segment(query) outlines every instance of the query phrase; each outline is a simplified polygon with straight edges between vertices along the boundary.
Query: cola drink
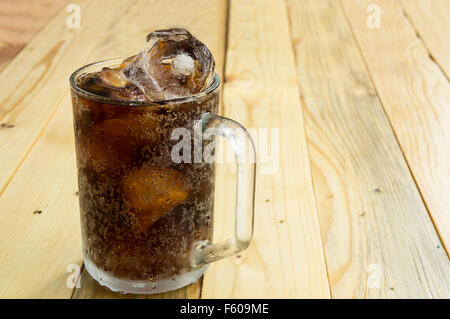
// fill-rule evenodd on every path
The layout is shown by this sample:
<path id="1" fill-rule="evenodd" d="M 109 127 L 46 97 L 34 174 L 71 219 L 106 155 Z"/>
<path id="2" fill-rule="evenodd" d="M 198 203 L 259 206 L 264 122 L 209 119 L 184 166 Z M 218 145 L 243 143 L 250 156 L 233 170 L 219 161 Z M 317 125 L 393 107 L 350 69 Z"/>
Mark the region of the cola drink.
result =
<path id="1" fill-rule="evenodd" d="M 77 161 L 82 240 L 85 269 L 95 280 L 114 291 L 130 293 L 158 293 L 176 289 L 196 281 L 205 271 L 207 264 L 242 251 L 249 245 L 253 232 L 254 187 L 256 154 L 252 139 L 243 126 L 233 120 L 217 115 L 219 102 L 219 77 L 214 72 L 214 59 L 207 47 L 183 28 L 153 31 L 147 38 L 147 43 L 139 53 L 126 59 L 116 59 L 90 64 L 74 72 L 70 79 Z M 216 133 L 229 141 L 236 155 L 237 167 L 236 213 L 234 239 L 212 244 L 214 188 L 215 176 L 213 158 Z M 208 138 L 203 139 L 204 132 Z"/>
<path id="2" fill-rule="evenodd" d="M 192 266 L 191 253 L 197 243 L 212 240 L 212 214 L 214 191 L 214 163 L 175 163 L 172 158 L 172 147 L 178 141 L 172 139 L 172 131 L 177 128 L 185 128 L 194 136 L 194 129 L 204 114 L 218 112 L 218 77 L 214 78 L 214 61 L 208 49 L 185 30 L 179 29 L 158 31 L 150 34 L 147 45 L 142 52 L 123 61 L 117 60 L 97 63 L 75 72 L 72 78 L 72 96 L 78 175 L 83 251 L 86 269 L 97 281 L 113 290 L 140 293 L 156 293 L 178 288 L 194 281 L 203 273 L 204 269 Z"/>

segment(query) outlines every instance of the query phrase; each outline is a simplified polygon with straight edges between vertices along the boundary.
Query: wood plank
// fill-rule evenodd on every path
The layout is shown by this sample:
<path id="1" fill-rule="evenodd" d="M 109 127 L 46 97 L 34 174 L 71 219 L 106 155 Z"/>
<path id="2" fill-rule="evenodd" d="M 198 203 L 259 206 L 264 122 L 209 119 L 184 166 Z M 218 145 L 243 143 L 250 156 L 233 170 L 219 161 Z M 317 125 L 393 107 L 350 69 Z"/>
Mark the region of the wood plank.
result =
<path id="1" fill-rule="evenodd" d="M 435 62 L 430 58 L 427 51 L 404 15 L 398 2 L 386 1 L 379 1 L 385 23 L 381 29 L 367 29 L 360 15 L 368 2 L 344 1 L 344 5 L 358 42 L 384 107 L 406 158 L 444 245 L 448 251 L 450 247 L 450 136 L 450 84 Z"/>
<path id="2" fill-rule="evenodd" d="M 410 22 L 414 27 L 417 33 L 430 54 L 446 75 L 448 80 L 450 77 L 450 43 L 448 39 L 450 32 L 450 19 L 447 18 L 450 11 L 450 1 L 446 0 L 401 0 L 400 2 L 407 17 Z"/>
<path id="3" fill-rule="evenodd" d="M 73 3 L 80 5 L 83 23 L 81 28 L 67 28 L 66 23 L 68 13 L 61 11 L 0 74 L 0 132 L 0 152 L 2 156 L 0 162 L 0 195 L 3 191 L 10 179 L 19 166 L 46 125 L 67 91 L 67 84 L 70 71 L 83 64 L 98 40 L 114 24 L 117 13 L 122 13 L 133 0 L 128 0 L 123 2 L 113 1 L 100 2 L 96 4 L 91 1 L 80 0 Z M 101 16 L 97 13 L 102 10 Z"/>
<path id="4" fill-rule="evenodd" d="M 288 0 L 291 26 L 291 33 L 296 55 L 298 81 L 304 108 L 306 132 L 313 175 L 314 188 L 318 209 L 332 296 L 336 298 L 384 298 L 449 297 L 449 262 L 412 178 L 374 88 L 339 2 L 324 0 Z M 367 16 L 365 10 L 349 15 L 350 18 L 359 21 Z M 383 31 L 383 37 L 388 37 L 389 32 Z M 388 23 L 386 15 L 382 25 Z M 379 47 L 373 54 L 381 53 Z"/>
<path id="5" fill-rule="evenodd" d="M 211 47 L 219 61 L 223 56 L 226 8 L 224 0 L 212 6 L 205 0 L 195 2 L 199 7 L 192 6 L 194 2 L 174 1 L 169 5 L 164 1 L 154 1 L 150 7 L 147 1 L 130 2 L 101 0 L 93 2 L 81 3 L 84 20 L 82 30 L 77 31 L 76 41 L 65 40 L 64 53 L 71 51 L 78 52 L 82 57 L 72 57 L 76 61 L 67 61 L 66 54 L 57 54 L 51 66 L 58 65 L 59 70 L 53 72 L 53 76 L 44 77 L 40 94 L 42 103 L 32 109 L 52 103 L 52 91 L 42 92 L 44 86 L 60 88 L 62 96 L 54 103 L 55 113 L 0 198 L 2 222 L 0 226 L 0 242 L 11 243 L 0 250 L 0 297 L 47 297 L 68 298 L 74 292 L 65 285 L 68 274 L 65 268 L 70 264 L 82 264 L 78 205 L 76 195 L 76 175 L 71 104 L 68 92 L 68 77 L 70 73 L 83 64 L 105 58 L 131 55 L 141 48 L 148 32 L 158 27 L 167 27 L 169 23 L 191 27 L 194 33 Z M 9 65 L 6 70 L 22 61 L 21 73 L 13 78 L 17 80 L 25 77 L 34 60 L 25 53 L 21 53 L 18 58 Z M 74 297 L 93 296 L 103 296 L 107 293 L 97 290 L 104 288 L 93 287 L 91 291 L 88 283 Z M 199 297 L 198 284 L 167 296 L 185 295 L 191 297 Z M 32 40 L 33 45 L 27 46 L 24 51 L 31 47 L 37 52 L 43 52 L 48 46 L 48 42 Z M 62 17 L 58 16 L 48 24 L 58 27 Z M 155 11 L 168 13 L 149 20 Z M 48 27 L 43 30 L 44 35 L 54 32 L 52 28 Z M 18 88 L 25 93 L 27 84 L 23 83 Z M 187 11 L 197 9 L 198 16 Z M 32 214 L 36 210 L 42 210 L 42 214 Z M 27 201 L 23 201 L 23 193 L 27 195 Z M 63 33 L 63 39 L 72 37 Z M 40 34 L 34 39 L 45 37 Z M 88 52 L 80 52 L 84 47 Z M 17 108 L 21 108 L 23 104 L 19 103 Z M 53 77 L 57 71 L 59 77 Z M 173 14 L 169 20 L 169 12 Z M 63 81 L 61 85 L 56 81 Z"/>
<path id="6" fill-rule="evenodd" d="M 69 2 L 66 0 L 3 0 L 0 7 L 0 72 L 23 48 L 48 22 L 59 10 Z"/>
<path id="7" fill-rule="evenodd" d="M 240 257 L 230 258 L 211 264 L 204 277 L 202 298 L 329 298 L 328 284 L 311 182 L 298 90 L 295 80 L 294 58 L 289 36 L 289 28 L 284 1 L 266 0 L 232 0 L 230 10 L 227 57 L 224 90 L 224 114 L 237 120 L 249 128 L 278 128 L 280 137 L 277 143 L 271 142 L 272 147 L 279 146 L 280 169 L 273 174 L 262 174 L 261 165 L 256 179 L 255 226 L 254 238 L 248 249 Z M 215 214 L 215 240 L 222 240 L 232 236 L 234 216 L 234 166 L 220 171 L 218 178 L 221 182 L 216 185 L 218 197 Z"/>
<path id="8" fill-rule="evenodd" d="M 76 171 L 73 136 L 68 134 L 60 134 L 72 126 L 72 121 L 65 109 L 69 109 L 67 90 L 65 98 L 66 103 L 57 112 L 54 119 L 33 149 L 0 199 L 1 212 L 0 239 L 2 246 L 0 250 L 0 298 L 70 298 L 73 289 L 66 286 L 66 280 L 69 275 L 66 270 L 70 264 L 82 265 L 78 209 L 78 198 L 76 194 Z"/>

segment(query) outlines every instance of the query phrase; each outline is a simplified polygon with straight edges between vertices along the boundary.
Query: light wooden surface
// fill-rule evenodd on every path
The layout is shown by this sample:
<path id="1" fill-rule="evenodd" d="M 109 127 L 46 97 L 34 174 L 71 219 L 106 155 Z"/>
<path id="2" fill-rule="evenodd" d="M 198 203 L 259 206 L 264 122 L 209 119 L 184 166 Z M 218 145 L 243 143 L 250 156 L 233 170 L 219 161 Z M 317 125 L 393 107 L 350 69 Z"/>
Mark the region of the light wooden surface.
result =
<path id="1" fill-rule="evenodd" d="M 26 27 L 15 43 L 23 45 L 31 38 L 29 30 L 38 30 L 53 13 L 62 8 L 10 63 L 13 54 L 5 46 L 13 47 L 9 29 L 20 32 L 20 23 L 8 22 L 11 17 L 29 17 L 34 7 L 21 0 L 16 8 L 0 10 L 0 35 L 0 124 L 0 234 L 0 297 L 71 298 L 145 298 L 149 296 L 115 294 L 101 287 L 82 269 L 81 288 L 69 289 L 67 268 L 71 263 L 82 267 L 81 245 L 72 121 L 67 77 L 77 68 L 89 62 L 134 54 L 142 45 L 146 34 L 155 28 L 183 26 L 207 44 L 215 56 L 219 73 L 225 76 L 222 113 L 251 128 L 279 128 L 279 170 L 274 174 L 263 174 L 260 169 L 257 175 L 255 237 L 247 252 L 211 265 L 203 279 L 190 286 L 151 298 L 317 298 L 450 297 L 449 262 L 443 243 L 448 243 L 449 230 L 450 134 L 448 67 L 449 48 L 446 39 L 450 25 L 450 19 L 445 16 L 446 0 L 433 0 L 430 6 L 425 0 L 377 1 L 381 11 L 381 29 L 369 29 L 366 24 L 368 1 L 348 0 L 183 0 L 70 1 L 81 6 L 81 29 L 66 28 L 67 13 L 62 1 L 40 0 L 34 6 L 46 7 L 47 13 Z M 215 211 L 215 241 L 232 235 L 233 228 L 234 166 L 222 164 L 218 166 Z"/>
<path id="2" fill-rule="evenodd" d="M 332 296 L 338 298 L 355 297 L 359 298 L 370 297 L 444 297 L 448 291 L 448 259 L 444 250 L 436 248 L 440 242 L 420 197 L 371 81 L 339 2 L 310 0 L 298 1 L 288 1 L 297 61 L 297 75 L 303 102 L 311 165 Z M 379 289 L 372 289 L 368 276 L 377 276 L 378 269 L 382 275 Z M 422 279 L 425 273 L 428 279 L 425 283 Z"/>
<path id="3" fill-rule="evenodd" d="M 422 43 L 427 49 L 432 59 L 434 59 L 449 79 L 450 75 L 450 42 L 447 40 L 450 33 L 450 23 L 448 23 L 448 15 L 450 11 L 450 1 L 442 0 L 401 0 L 400 4 L 406 17 L 416 32 Z M 397 12 L 400 10 L 397 7 Z M 399 5 L 397 2 L 395 5 Z"/>
<path id="4" fill-rule="evenodd" d="M 242 255 L 243 261 L 230 258 L 211 264 L 204 278 L 202 298 L 238 298 L 243 296 L 253 298 L 329 298 L 328 284 L 318 222 L 313 195 L 299 95 L 295 79 L 295 62 L 289 35 L 289 25 L 284 1 L 260 0 L 240 0 L 231 2 L 229 22 L 228 43 L 224 90 L 224 116 L 236 119 L 247 128 L 279 128 L 280 136 L 279 152 L 280 169 L 272 174 L 266 174 L 262 167 L 257 172 L 255 233 L 250 247 Z M 218 183 L 215 227 L 217 240 L 229 239 L 234 221 L 234 203 L 229 199 L 234 197 L 230 192 L 235 185 Z M 224 176 L 219 173 L 218 180 L 223 180 Z"/>
<path id="5" fill-rule="evenodd" d="M 56 13 L 68 3 L 68 0 L 36 0 L 32 1 L 28 0 L 2 0 L 0 7 L 0 72 L 22 49 L 47 23 Z"/>
<path id="6" fill-rule="evenodd" d="M 3 71 L 0 75 L 1 94 L 0 99 L 1 108 L 0 115 L 0 123 L 4 124 L 0 137 L 0 152 L 2 156 L 0 163 L 0 192 L 1 194 L 15 172 L 47 125 L 49 120 L 63 100 L 67 100 L 68 86 L 68 79 L 70 72 L 86 62 L 89 54 L 124 11 L 128 8 L 132 1 L 107 1 L 103 2 L 89 1 L 80 1 L 84 27 L 77 29 L 70 29 L 66 27 L 66 20 L 69 14 L 63 10 L 53 19 L 49 23 Z M 101 16 L 97 13 L 102 10 Z"/>
<path id="7" fill-rule="evenodd" d="M 399 2 L 384 0 L 378 2 L 382 9 L 383 28 L 371 29 L 369 33 L 361 16 L 370 1 L 343 0 L 345 10 L 352 26 L 381 101 L 390 120 L 396 136 L 417 183 L 444 245 L 448 250 L 450 246 L 450 100 L 450 84 L 438 65 L 430 57 L 425 47 L 416 34 L 408 19 L 403 13 Z M 437 16 L 435 21 L 443 21 Z"/>

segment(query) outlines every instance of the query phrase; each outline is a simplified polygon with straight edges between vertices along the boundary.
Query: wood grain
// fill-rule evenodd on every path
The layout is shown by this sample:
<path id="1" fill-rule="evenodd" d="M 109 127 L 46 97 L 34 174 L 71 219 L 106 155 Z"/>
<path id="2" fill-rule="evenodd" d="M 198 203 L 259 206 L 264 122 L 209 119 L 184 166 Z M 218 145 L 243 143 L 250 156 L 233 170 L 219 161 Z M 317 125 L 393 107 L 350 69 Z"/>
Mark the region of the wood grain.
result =
<path id="1" fill-rule="evenodd" d="M 374 88 L 339 2 L 326 0 L 288 0 L 292 40 L 295 48 L 297 67 L 297 76 L 304 108 L 306 130 L 316 198 L 331 290 L 333 298 L 378 298 L 449 297 L 449 262 L 406 164 Z M 365 10 L 352 14 L 348 17 L 359 21 L 366 16 Z M 382 48 L 378 48 L 373 54 L 378 54 Z"/>
<path id="2" fill-rule="evenodd" d="M 67 115 L 70 104 L 64 103 L 63 107 L 59 108 L 54 118 L 19 170 L 11 183 L 0 198 L 1 211 L 0 238 L 2 245 L 0 252 L 0 298 L 69 298 L 73 291 L 65 284 L 70 273 L 65 271 L 70 264 L 82 265 L 78 208 L 78 198 L 76 194 L 76 171 L 73 134 L 61 134 L 72 126 L 72 119 Z M 66 92 L 66 102 L 69 97 Z"/>
<path id="3" fill-rule="evenodd" d="M 386 112 L 423 197 L 443 243 L 448 251 L 450 247 L 450 102 L 450 84 L 443 73 L 432 59 L 403 13 L 399 2 L 379 1 L 385 23 L 381 29 L 367 29 L 360 15 L 369 1 L 344 1 L 343 3 L 356 37 Z"/>
<path id="4" fill-rule="evenodd" d="M 279 147 L 279 170 L 272 174 L 262 174 L 260 161 L 256 180 L 255 221 L 254 238 L 248 249 L 240 255 L 211 264 L 204 277 L 202 293 L 202 298 L 329 298 L 328 284 L 312 188 L 300 102 L 295 79 L 294 58 L 289 36 L 289 28 L 284 1 L 231 0 L 224 91 L 224 114 L 237 120 L 248 128 L 279 128 L 280 140 L 270 142 L 273 147 Z M 234 218 L 234 166 L 219 171 L 217 178 L 220 182 L 216 184 L 218 197 L 215 213 L 215 241 L 231 237 Z"/>
<path id="5" fill-rule="evenodd" d="M 1 157 L 0 164 L 0 195 L 4 190 L 7 184 L 47 124 L 49 119 L 56 110 L 67 92 L 68 80 L 71 72 L 84 63 L 95 45 L 104 33 L 113 26 L 117 18 L 133 1 L 116 1 L 111 0 L 103 2 L 81 1 L 74 1 L 74 4 L 79 4 L 82 12 L 82 28 L 68 28 L 66 24 L 68 13 L 61 11 L 0 74 L 0 148 Z M 97 13 L 103 11 L 101 15 Z"/>
<path id="6" fill-rule="evenodd" d="M 448 80 L 450 77 L 450 43 L 448 39 L 450 32 L 450 20 L 448 17 L 450 10 L 450 1 L 444 0 L 401 0 L 400 2 L 407 17 L 425 46 L 428 50 L 431 56 L 441 68 L 446 75 Z"/>
<path id="7" fill-rule="evenodd" d="M 0 297 L 69 298 L 74 291 L 66 286 L 67 276 L 66 267 L 70 264 L 82 264 L 78 205 L 76 195 L 76 175 L 71 104 L 68 92 L 68 76 L 77 68 L 86 63 L 106 58 L 130 55 L 141 49 L 147 34 L 155 28 L 166 27 L 168 23 L 190 27 L 194 34 L 207 43 L 216 55 L 220 69 L 220 60 L 223 55 L 225 36 L 226 2 L 221 0 L 212 5 L 206 1 L 172 1 L 170 5 L 163 1 L 153 1 L 150 7 L 146 1 L 79 1 L 82 8 L 83 18 L 81 30 L 68 31 L 60 27 L 65 21 L 65 15 L 60 13 L 0 75 L 0 81 L 11 93 L 8 101 L 15 103 L 7 113 L 15 115 L 20 126 L 8 131 L 9 136 L 1 135 L 0 141 L 7 141 L 7 136 L 16 142 L 8 142 L 9 150 L 2 159 L 16 159 L 16 165 L 21 161 L 17 157 L 19 148 L 30 140 L 28 154 L 0 198 L 2 222 L 0 226 L 0 241 L 11 243 L 0 250 Z M 95 296 L 102 297 L 108 296 L 103 289 L 86 280 L 80 291 L 74 293 L 75 297 Z M 199 283 L 164 297 L 184 296 L 199 297 Z M 44 68 L 39 65 L 35 75 L 29 71 L 42 57 L 49 56 L 47 74 L 39 77 Z M 51 41 L 60 42 L 61 51 L 51 53 Z M 33 116 L 35 121 L 41 121 L 41 133 L 33 127 Z M 148 19 L 156 9 L 167 14 Z M 5 74 L 14 68 L 18 71 L 7 80 Z M 22 99 L 15 92 L 31 98 Z M 20 139 L 14 138 L 15 134 L 21 134 Z M 34 145 L 32 139 L 36 138 L 40 134 Z M 41 210 L 41 214 L 32 212 Z M 190 15 L 186 10 L 193 10 Z M 2 97 L 6 91 L 2 89 Z"/>
<path id="8" fill-rule="evenodd" d="M 0 7 L 0 72 L 22 49 L 48 22 L 56 13 L 68 3 L 68 0 L 2 0 Z"/>

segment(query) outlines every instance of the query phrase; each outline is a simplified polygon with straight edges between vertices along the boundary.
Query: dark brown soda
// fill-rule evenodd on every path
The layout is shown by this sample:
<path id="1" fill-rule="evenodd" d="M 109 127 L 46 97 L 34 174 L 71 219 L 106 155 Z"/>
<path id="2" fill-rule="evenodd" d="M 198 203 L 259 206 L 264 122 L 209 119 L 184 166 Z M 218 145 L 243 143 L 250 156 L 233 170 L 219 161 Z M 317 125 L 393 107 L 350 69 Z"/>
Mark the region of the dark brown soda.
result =
<path id="1" fill-rule="evenodd" d="M 134 280 L 156 280 L 175 276 L 191 270 L 190 256 L 194 245 L 200 241 L 211 240 L 214 185 L 214 163 L 173 163 L 171 155 L 172 147 L 179 141 L 170 139 L 174 128 L 187 128 L 194 137 L 194 125 L 207 112 L 216 114 L 218 105 L 218 89 L 195 99 L 133 106 L 115 102 L 107 103 L 72 89 L 72 96 L 77 160 L 83 248 L 84 256 L 100 269 L 113 277 Z M 78 85 L 83 89 L 99 95 L 107 96 L 108 90 L 98 86 L 95 74 L 80 79 Z M 137 88 L 127 87 L 124 96 L 132 92 L 139 94 Z M 202 142 L 204 146 L 210 142 Z"/>

